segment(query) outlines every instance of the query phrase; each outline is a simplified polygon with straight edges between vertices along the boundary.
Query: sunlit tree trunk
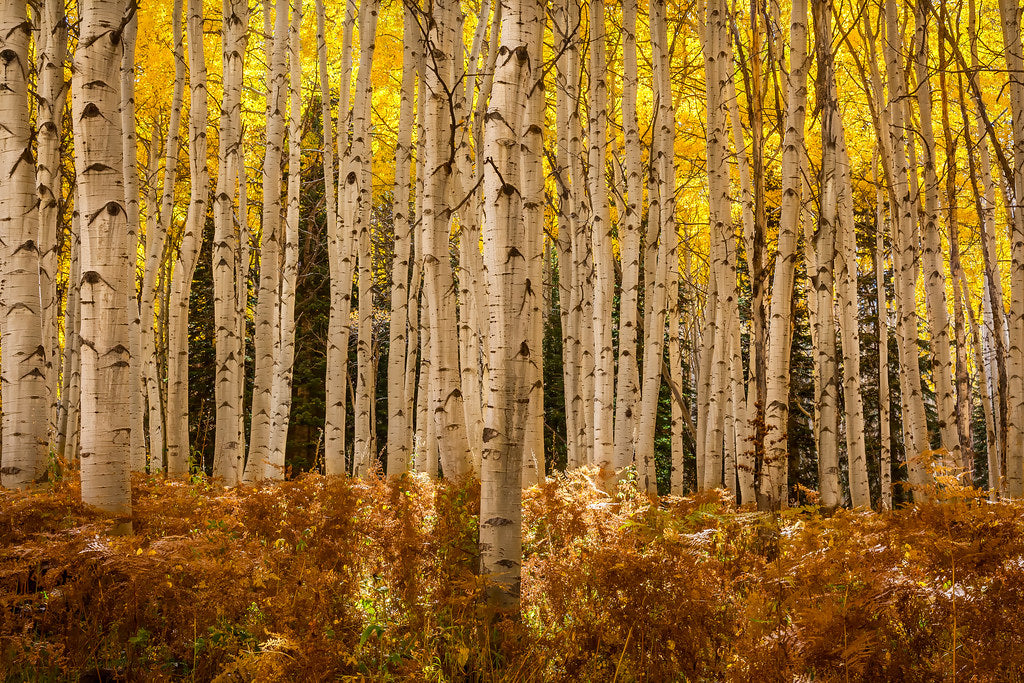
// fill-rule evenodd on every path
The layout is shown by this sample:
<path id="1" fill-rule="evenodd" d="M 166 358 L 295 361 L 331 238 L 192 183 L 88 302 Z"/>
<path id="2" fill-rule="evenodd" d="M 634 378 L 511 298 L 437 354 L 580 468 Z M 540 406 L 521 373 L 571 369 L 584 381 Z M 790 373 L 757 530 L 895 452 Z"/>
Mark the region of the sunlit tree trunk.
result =
<path id="1" fill-rule="evenodd" d="M 165 443 L 165 424 L 157 348 L 156 312 L 155 307 L 159 285 L 158 280 L 162 267 L 168 234 L 173 218 L 173 208 L 179 151 L 181 115 L 185 82 L 185 62 L 182 21 L 183 0 L 174 0 L 172 12 L 172 29 L 174 45 L 175 75 L 167 136 L 162 190 L 158 211 L 149 206 L 147 213 L 145 266 L 139 306 L 141 321 L 141 344 L 144 364 L 143 374 L 146 387 L 148 410 L 150 465 L 151 472 L 163 468 Z M 156 154 L 154 148 L 155 135 L 150 137 L 151 154 Z"/>
<path id="2" fill-rule="evenodd" d="M 279 342 L 274 381 L 273 417 L 269 458 L 265 465 L 265 478 L 278 479 L 285 477 L 285 456 L 292 401 L 292 389 L 295 336 L 295 324 L 294 317 L 298 267 L 302 136 L 300 37 L 302 13 L 300 0 L 292 3 L 288 45 L 289 80 L 288 85 L 289 112 L 288 125 L 288 168 L 283 256 L 284 260 L 281 278 L 279 312 Z"/>
<path id="3" fill-rule="evenodd" d="M 652 156 L 645 264 L 652 267 L 645 268 L 645 298 L 652 300 L 645 307 L 645 336 L 640 407 L 635 448 L 639 486 L 650 494 L 658 493 L 654 460 L 654 439 L 658 397 L 660 390 L 663 359 L 665 320 L 667 301 L 666 286 L 671 232 L 675 231 L 674 217 L 668 207 L 672 206 L 675 176 L 673 162 L 674 136 L 674 113 L 670 88 L 665 0 L 652 0 L 649 5 L 653 61 L 652 78 L 656 101 L 653 151 Z"/>
<path id="4" fill-rule="evenodd" d="M 1004 42 L 1005 60 L 1009 76 L 1007 88 L 1012 118 L 1013 141 L 1012 170 L 1013 196 L 1016 203 L 1012 212 L 1010 283 L 1011 290 L 1008 367 L 1008 380 L 1009 410 L 1006 458 L 1006 493 L 1014 498 L 1024 496 L 1024 209 L 1019 205 L 1024 198 L 1024 83 L 1021 76 L 1024 72 L 1024 47 L 1022 43 L 1021 8 L 1017 0 L 999 0 L 999 11 Z"/>
<path id="5" fill-rule="evenodd" d="M 378 12 L 380 5 L 379 0 L 363 0 L 360 6 L 360 58 L 353 108 L 353 155 L 349 175 L 356 173 L 358 177 L 358 205 L 355 213 L 358 261 L 358 294 L 357 380 L 355 397 L 354 474 L 362 477 L 375 467 L 376 455 L 373 434 L 376 376 L 373 349 L 374 318 L 373 311 L 373 272 L 371 241 L 371 227 L 372 193 L 371 124 L 370 120 L 372 87 L 370 77 L 373 61 Z"/>
<path id="6" fill-rule="evenodd" d="M 787 108 L 783 141 L 781 173 L 782 194 L 781 199 L 779 237 L 770 310 L 770 328 L 767 352 L 766 446 L 759 492 L 759 506 L 772 508 L 785 507 L 788 496 L 788 432 L 790 355 L 792 340 L 792 301 L 796 254 L 797 230 L 799 223 L 801 200 L 801 160 L 806 112 L 806 84 L 809 60 L 807 53 L 807 6 L 805 0 L 793 0 L 790 30 L 790 66 L 786 88 Z"/>
<path id="7" fill-rule="evenodd" d="M 423 272 L 430 331 L 430 404 L 429 413 L 433 416 L 444 475 L 457 478 L 472 467 L 472 455 L 465 423 L 458 358 L 457 321 L 454 297 L 455 286 L 450 265 L 449 246 L 451 219 L 451 209 L 448 202 L 452 170 L 447 149 L 454 125 L 449 108 L 448 93 L 453 86 L 452 41 L 449 29 L 455 7 L 445 0 L 433 6 L 434 19 L 428 38 L 428 56 L 425 72 L 426 98 L 424 110 L 425 156 L 425 179 L 421 218 L 423 222 Z"/>
<path id="8" fill-rule="evenodd" d="M 593 339 L 594 361 L 593 416 L 592 428 L 594 445 L 593 464 L 603 470 L 608 470 L 612 464 L 613 452 L 615 358 L 612 339 L 612 319 L 615 279 L 606 172 L 608 114 L 607 102 L 608 98 L 606 51 L 605 8 L 603 0 L 590 0 L 590 61 L 588 101 L 588 155 L 590 192 L 593 277 Z"/>
<path id="9" fill-rule="evenodd" d="M 837 158 L 838 202 L 836 249 L 836 267 L 837 277 L 836 290 L 839 309 L 839 329 L 842 355 L 843 375 L 842 382 L 848 468 L 851 502 L 854 507 L 870 508 L 871 502 L 865 438 L 865 422 L 860 377 L 860 363 L 861 353 L 858 314 L 859 309 L 856 229 L 851 168 L 844 127 L 836 111 L 838 143 Z"/>
<path id="10" fill-rule="evenodd" d="M 63 0 L 46 0 L 41 4 L 40 25 L 40 42 L 36 47 L 38 76 L 36 122 L 37 149 L 36 168 L 36 187 L 38 199 L 39 233 L 39 280 L 42 339 L 45 351 L 45 380 L 49 426 L 49 441 L 53 449 L 59 441 L 58 396 L 62 368 L 58 338 L 59 303 L 56 296 L 56 283 L 59 261 L 57 236 L 60 222 L 60 200 L 62 193 L 60 181 L 61 134 L 67 94 L 64 72 L 67 49 L 67 23 Z"/>
<path id="11" fill-rule="evenodd" d="M 239 169 L 243 165 L 241 101 L 249 16 L 248 0 L 224 0 L 222 38 L 223 97 L 220 120 L 217 186 L 214 201 L 214 237 L 212 262 L 216 327 L 216 428 L 213 472 L 228 485 L 236 485 L 240 480 L 244 464 L 244 453 L 240 419 L 243 399 L 244 351 L 240 334 L 239 291 L 236 280 L 239 267 L 241 240 L 244 231 L 235 211 L 235 200 L 239 197 Z"/>
<path id="12" fill-rule="evenodd" d="M 141 227 L 139 174 L 137 159 L 136 117 L 135 98 L 135 54 L 138 24 L 137 7 L 135 2 L 129 2 L 127 22 L 122 36 L 124 46 L 121 66 L 122 116 L 122 140 L 124 163 L 125 204 L 129 234 L 129 257 L 132 263 L 130 286 L 130 367 L 131 467 L 132 471 L 144 472 L 147 465 L 146 436 L 144 427 L 145 387 L 142 379 L 141 332 L 141 318 L 136 291 L 137 257 Z"/>
<path id="13" fill-rule="evenodd" d="M 29 55 L 30 33 L 26 4 L 18 0 L 5 0 L 0 6 L 0 121 L 0 175 L 3 179 L 0 194 L 0 290 L 2 364 L 0 368 L 3 404 L 1 484 L 5 487 L 25 487 L 44 476 L 46 467 L 48 414 L 45 349 L 43 345 L 39 274 L 40 263 L 37 243 L 39 231 L 28 86 L 32 66 Z M 110 103 L 112 113 L 118 115 L 120 102 Z M 111 83 L 111 92 L 119 93 L 119 82 Z"/>
<path id="14" fill-rule="evenodd" d="M 529 279 L 531 247 L 539 245 L 543 226 L 539 221 L 529 223 L 523 219 L 523 195 L 515 184 L 522 181 L 520 143 L 529 123 L 526 106 L 529 90 L 542 76 L 542 66 L 530 59 L 535 55 L 534 40 L 543 29 L 543 8 L 534 0 L 500 0 L 503 5 L 498 68 L 484 126 L 484 252 L 488 290 L 490 358 L 481 473 L 480 546 L 482 573 L 494 581 L 489 600 L 495 608 L 519 612 L 522 553 L 520 487 L 532 380 L 544 354 L 530 346 L 531 329 L 529 323 L 534 297 L 540 296 L 540 289 L 532 287 Z"/>
<path id="15" fill-rule="evenodd" d="M 131 515 L 130 467 L 129 314 L 130 281 L 132 272 L 124 198 L 120 105 L 121 28 L 126 3 L 118 1 L 83 0 L 79 7 L 81 20 L 79 41 L 74 60 L 72 86 L 78 196 L 81 225 L 81 477 L 83 502 L 122 516 Z"/>
<path id="16" fill-rule="evenodd" d="M 243 476 L 246 483 L 264 479 L 270 454 L 272 431 L 274 381 L 278 356 L 279 298 L 281 236 L 281 163 L 285 121 L 285 99 L 287 75 L 285 65 L 288 29 L 288 0 L 276 0 L 274 26 L 268 68 L 268 111 L 263 169 L 263 214 L 260 256 L 260 280 L 256 315 L 255 346 L 255 375 L 252 401 L 249 452 Z"/>
<path id="17" fill-rule="evenodd" d="M 347 168 L 350 160 L 349 137 L 349 108 L 351 95 L 352 43 L 356 14 L 355 0 L 347 0 L 343 29 L 342 52 L 343 63 L 339 93 L 337 140 L 339 167 L 336 208 L 338 215 L 334 232 L 328 232 L 331 302 L 327 346 L 325 426 L 325 472 L 329 475 L 340 475 L 346 472 L 345 444 L 346 432 L 346 399 L 348 352 L 350 325 L 349 314 L 351 302 L 354 249 L 350 235 L 351 221 L 348 211 L 343 211 L 345 191 L 349 185 Z"/>
<path id="18" fill-rule="evenodd" d="M 932 370 L 939 427 L 942 445 L 950 454 L 954 463 L 963 466 L 961 445 L 957 426 L 948 306 L 945 288 L 946 279 L 939 229 L 939 182 L 936 167 L 936 147 L 932 119 L 932 93 L 928 60 L 928 46 L 927 15 L 930 11 L 930 0 L 918 0 L 914 11 L 915 25 L 913 62 L 917 83 L 916 91 L 919 115 L 923 160 L 924 184 L 923 188 L 924 210 L 921 219 L 922 260 L 931 344 Z"/>
<path id="19" fill-rule="evenodd" d="M 401 97 L 395 157 L 395 174 L 393 210 L 395 241 L 395 254 L 392 269 L 391 312 L 389 331 L 387 473 L 394 476 L 408 471 L 413 439 L 413 421 L 406 395 L 407 373 L 415 373 L 415 366 L 408 362 L 413 348 L 409 342 L 410 278 L 410 264 L 412 256 L 411 186 L 413 107 L 416 94 L 415 86 L 420 44 L 415 18 L 410 7 L 405 5 Z M 326 81 L 326 50 L 321 48 L 321 78 Z M 334 204 L 328 203 L 328 221 Z M 329 112 L 325 110 L 325 127 L 329 121 Z"/>
<path id="20" fill-rule="evenodd" d="M 188 476 L 190 464 L 188 386 L 189 304 L 192 280 L 202 242 L 209 194 L 209 178 L 206 129 L 208 121 L 207 88 L 207 75 L 203 45 L 203 7 L 200 0 L 188 0 L 186 29 L 188 50 L 190 97 L 189 124 L 189 157 L 191 184 L 189 205 L 171 283 L 168 338 L 167 446 L 168 472 L 170 476 Z"/>
<path id="21" fill-rule="evenodd" d="M 885 60 L 889 86 L 888 123 L 888 145 L 883 146 L 883 152 L 891 157 L 888 163 L 891 173 L 891 191 L 895 200 L 893 248 L 897 282 L 896 298 L 899 314 L 901 390 L 907 409 L 904 415 L 905 430 L 909 438 L 906 448 L 910 484 L 920 485 L 926 481 L 927 473 L 920 460 L 922 453 L 930 447 L 921 386 L 918 345 L 918 317 L 916 311 L 915 287 L 917 272 L 914 240 L 916 235 L 913 202 L 908 177 L 909 173 L 905 145 L 905 122 L 904 110 L 905 88 L 901 57 L 903 41 L 898 28 L 895 0 L 885 0 Z"/>
<path id="22" fill-rule="evenodd" d="M 638 85 L 636 23 L 638 8 L 637 0 L 626 0 L 623 10 L 624 65 L 622 107 L 625 164 L 624 164 L 626 199 L 624 215 L 620 215 L 619 236 L 622 277 L 619 304 L 618 378 L 615 411 L 615 446 L 613 468 L 615 473 L 632 464 L 637 404 L 639 399 L 639 380 L 637 364 L 637 345 L 638 303 L 640 268 L 640 220 L 643 203 L 643 186 L 641 163 L 642 150 L 637 114 L 637 89 Z"/>
<path id="23" fill-rule="evenodd" d="M 879 509 L 888 510 L 892 507 L 891 462 L 890 406 L 891 398 L 889 387 L 889 364 L 888 357 L 889 335 L 887 296 L 885 286 L 884 227 L 884 206 L 882 189 L 876 171 L 876 198 L 874 263 L 876 283 L 876 297 L 878 352 L 878 368 L 879 378 L 878 389 L 880 436 L 880 494 Z M 877 163 L 872 165 L 877 170 Z"/>

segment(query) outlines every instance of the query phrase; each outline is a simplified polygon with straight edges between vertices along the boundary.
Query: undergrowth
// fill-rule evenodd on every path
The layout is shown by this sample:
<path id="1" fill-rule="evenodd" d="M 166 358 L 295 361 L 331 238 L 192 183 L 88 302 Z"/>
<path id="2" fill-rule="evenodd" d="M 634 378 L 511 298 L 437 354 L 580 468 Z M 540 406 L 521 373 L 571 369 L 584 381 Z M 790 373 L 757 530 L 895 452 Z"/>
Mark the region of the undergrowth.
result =
<path id="1" fill-rule="evenodd" d="M 477 491 L 472 484 L 433 483 L 421 478 L 363 481 L 306 476 L 293 481 L 227 491 L 201 480 L 188 483 L 138 477 L 134 482 L 134 536 L 108 537 L 110 521 L 82 507 L 73 481 L 29 493 L 0 492 L 0 671 L 5 681 L 124 680 L 268 681 L 283 680 L 575 681 L 1012 680 L 1021 678 L 1024 636 L 1024 506 L 989 502 L 969 491 L 938 490 L 931 502 L 884 514 L 799 508 L 774 516 L 739 510 L 719 492 L 653 502 L 625 484 L 616 498 L 597 491 L 584 474 L 572 474 L 524 493 L 523 618 L 494 624 L 479 605 L 484 586 L 475 573 Z"/>

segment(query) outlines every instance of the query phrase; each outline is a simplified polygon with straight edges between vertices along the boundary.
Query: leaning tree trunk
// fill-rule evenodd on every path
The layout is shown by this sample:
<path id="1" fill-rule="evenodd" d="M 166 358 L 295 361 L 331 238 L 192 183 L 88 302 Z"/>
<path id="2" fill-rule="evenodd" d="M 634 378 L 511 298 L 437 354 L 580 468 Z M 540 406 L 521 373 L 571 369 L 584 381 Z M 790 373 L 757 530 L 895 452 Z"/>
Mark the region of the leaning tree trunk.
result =
<path id="1" fill-rule="evenodd" d="M 3 404 L 1 484 L 5 487 L 24 487 L 45 476 L 48 418 L 45 350 L 43 346 L 39 275 L 40 261 L 38 247 L 39 225 L 33 157 L 28 84 L 32 66 L 29 60 L 30 26 L 26 14 L 26 4 L 19 0 L 5 0 L 0 5 L 0 117 L 0 171 L 3 183 L 0 193 L 0 224 L 4 225 L 0 239 L 0 345 L 3 349 L 0 371 Z M 110 111 L 117 116 L 120 102 L 112 102 Z M 119 81 L 111 83 L 111 92 L 119 92 Z M 123 196 L 118 206 L 123 208 Z"/>
<path id="2" fill-rule="evenodd" d="M 81 224 L 81 477 L 83 502 L 115 514 L 131 516 L 131 498 L 129 474 L 130 421 L 129 408 L 129 309 L 132 273 L 124 199 L 120 104 L 121 27 L 126 3 L 107 0 L 83 0 L 80 6 L 81 25 L 72 78 L 74 133 L 77 153 L 76 176 Z"/>

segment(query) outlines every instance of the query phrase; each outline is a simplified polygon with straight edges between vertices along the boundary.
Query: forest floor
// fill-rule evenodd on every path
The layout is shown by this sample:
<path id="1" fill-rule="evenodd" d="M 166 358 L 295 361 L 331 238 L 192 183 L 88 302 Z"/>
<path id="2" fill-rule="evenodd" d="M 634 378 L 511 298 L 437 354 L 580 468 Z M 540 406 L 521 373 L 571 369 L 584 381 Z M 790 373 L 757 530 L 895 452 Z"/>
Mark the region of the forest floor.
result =
<path id="1" fill-rule="evenodd" d="M 0 671 L 6 681 L 41 680 L 260 680 L 655 680 L 1015 680 L 1024 668 L 1024 505 L 989 502 L 975 492 L 952 487 L 937 501 L 885 514 L 800 508 L 774 515 L 738 510 L 721 493 L 651 500 L 625 485 L 610 498 L 577 473 L 525 492 L 523 610 L 521 619 L 495 622 L 479 607 L 484 584 L 474 573 L 476 489 L 409 476 L 398 481 L 331 479 L 308 475 L 293 481 L 226 491 L 201 479 L 188 483 L 141 476 L 134 479 L 134 536 L 109 537 L 112 521 L 82 507 L 74 480 L 29 493 L 0 492 Z"/>

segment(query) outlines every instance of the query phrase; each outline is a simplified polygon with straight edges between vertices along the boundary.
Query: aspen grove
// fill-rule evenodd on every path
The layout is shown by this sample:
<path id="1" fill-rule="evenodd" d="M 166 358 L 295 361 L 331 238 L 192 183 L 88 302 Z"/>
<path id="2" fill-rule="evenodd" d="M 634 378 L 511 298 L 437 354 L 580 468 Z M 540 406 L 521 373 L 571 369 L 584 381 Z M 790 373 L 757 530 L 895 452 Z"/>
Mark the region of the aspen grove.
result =
<path id="1" fill-rule="evenodd" d="M 104 520 L 103 538 L 148 539 L 185 487 L 234 520 L 311 495 L 334 501 L 360 524 L 388 525 L 389 511 L 448 501 L 430 519 L 464 530 L 474 597 L 493 614 L 533 619 L 570 590 L 533 566 L 570 536 L 541 540 L 540 524 L 568 532 L 572 507 L 582 530 L 661 511 L 687 521 L 713 509 L 719 532 L 756 545 L 761 521 L 812 510 L 824 536 L 863 522 L 865 537 L 913 510 L 947 521 L 1000 509 L 1007 521 L 1024 514 L 1024 41 L 1020 0 L 0 0 L 0 507 L 29 511 L 35 496 Z M 546 669 L 535 678 L 757 677 L 763 669 L 681 663 L 676 637 L 650 632 L 647 642 L 674 642 L 663 661 L 632 654 L 641 627 L 609 637 L 609 668 Z M 500 628 L 446 677 L 519 679 L 545 650 L 518 631 Z M 823 658 L 785 671 L 900 676 Z M 627 530 L 607 528 L 617 543 L 647 547 Z M 238 668 L 241 678 L 271 676 L 263 668 Z M 954 678 L 958 656 L 956 610 L 951 645 Z"/>

